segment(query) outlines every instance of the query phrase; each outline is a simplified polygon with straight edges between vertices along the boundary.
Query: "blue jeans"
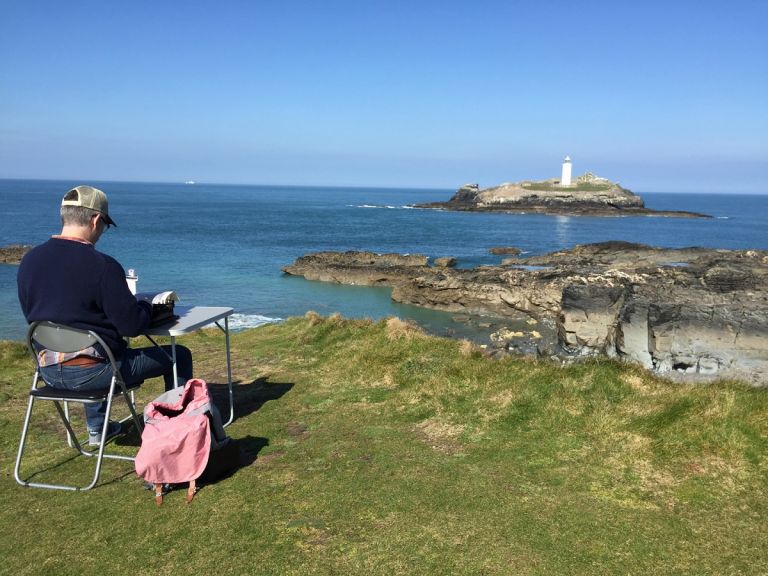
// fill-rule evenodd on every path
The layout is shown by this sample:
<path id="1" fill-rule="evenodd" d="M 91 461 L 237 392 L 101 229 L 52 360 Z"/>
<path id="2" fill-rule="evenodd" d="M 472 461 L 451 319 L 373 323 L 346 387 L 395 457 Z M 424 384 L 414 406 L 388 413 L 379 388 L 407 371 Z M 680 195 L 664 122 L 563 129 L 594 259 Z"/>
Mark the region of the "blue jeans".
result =
<path id="1" fill-rule="evenodd" d="M 174 383 L 173 374 L 173 364 L 169 357 L 171 356 L 171 346 L 162 346 L 162 350 L 154 346 L 140 349 L 127 349 L 121 358 L 116 361 L 119 370 L 126 384 L 130 385 L 151 378 L 163 376 L 166 390 L 170 390 L 177 384 L 182 386 L 192 377 L 193 365 L 191 352 L 185 346 L 176 345 L 176 353 L 178 380 Z M 68 366 L 58 364 L 42 368 L 41 375 L 45 382 L 55 388 L 81 391 L 105 389 L 109 387 L 112 376 L 112 368 L 108 362 L 85 366 Z M 104 423 L 107 402 L 99 404 L 85 404 L 86 422 L 89 432 L 101 433 Z"/>

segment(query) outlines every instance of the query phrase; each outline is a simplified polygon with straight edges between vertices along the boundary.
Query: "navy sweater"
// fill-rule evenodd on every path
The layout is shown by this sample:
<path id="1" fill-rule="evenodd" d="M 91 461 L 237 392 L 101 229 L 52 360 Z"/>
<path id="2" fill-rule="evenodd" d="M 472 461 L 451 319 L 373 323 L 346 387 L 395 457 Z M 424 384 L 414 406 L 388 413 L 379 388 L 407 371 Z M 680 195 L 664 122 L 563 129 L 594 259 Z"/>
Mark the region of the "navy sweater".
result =
<path id="1" fill-rule="evenodd" d="M 22 259 L 17 275 L 18 295 L 22 310 L 28 322 L 47 320 L 82 329 L 92 330 L 101 336 L 118 358 L 127 346 L 122 337 L 139 335 L 149 327 L 151 306 L 147 303 L 137 301 L 127 286 L 124 269 L 115 259 L 98 251 L 91 245 L 71 240 L 53 238 L 34 248 Z"/>

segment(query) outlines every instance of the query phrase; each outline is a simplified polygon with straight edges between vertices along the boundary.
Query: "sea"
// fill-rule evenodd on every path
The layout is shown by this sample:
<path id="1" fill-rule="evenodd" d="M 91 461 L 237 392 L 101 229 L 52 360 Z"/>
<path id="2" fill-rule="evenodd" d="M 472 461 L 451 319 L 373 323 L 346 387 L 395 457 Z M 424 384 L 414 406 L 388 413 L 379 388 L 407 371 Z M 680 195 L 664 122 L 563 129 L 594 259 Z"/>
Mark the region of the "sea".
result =
<path id="1" fill-rule="evenodd" d="M 531 256 L 589 243 L 621 239 L 665 248 L 696 246 L 731 249 L 768 249 L 768 195 L 643 193 L 637 191 L 650 209 L 694 211 L 712 215 L 712 220 L 641 216 L 603 217 L 458 212 L 413 208 L 413 204 L 448 200 L 455 189 L 370 188 L 89 181 L 109 194 L 110 214 L 119 226 L 104 233 L 97 247 L 137 272 L 139 291 L 174 289 L 186 305 L 230 306 L 236 311 L 229 325 L 234 329 L 250 328 L 315 311 L 325 316 L 338 312 L 346 317 L 380 319 L 391 315 L 413 320 L 434 334 L 462 335 L 467 325 L 455 315 L 392 302 L 389 288 L 348 286 L 317 282 L 284 274 L 281 269 L 308 252 L 362 250 L 383 253 L 421 253 L 431 258 L 453 256 L 463 268 L 497 264 L 505 257 L 489 254 L 489 247 L 512 246 Z M 12 244 L 38 244 L 60 231 L 59 203 L 66 190 L 85 182 L 41 180 L 0 180 L 0 247 Z M 26 325 L 15 294 L 17 266 L 0 264 L 0 339 L 23 339 Z"/>

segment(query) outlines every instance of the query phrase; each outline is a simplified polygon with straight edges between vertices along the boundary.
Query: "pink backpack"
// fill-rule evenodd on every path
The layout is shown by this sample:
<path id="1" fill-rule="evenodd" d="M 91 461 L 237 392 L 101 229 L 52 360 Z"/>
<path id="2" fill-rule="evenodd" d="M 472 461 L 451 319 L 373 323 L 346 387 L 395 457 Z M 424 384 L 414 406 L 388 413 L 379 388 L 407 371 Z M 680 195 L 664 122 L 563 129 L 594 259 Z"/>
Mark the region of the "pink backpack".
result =
<path id="1" fill-rule="evenodd" d="M 145 426 L 142 434 L 141 445 L 135 461 L 135 468 L 138 475 L 155 486 L 155 500 L 158 505 L 162 504 L 163 484 L 190 483 L 187 495 L 187 502 L 191 501 L 196 491 L 195 481 L 206 469 L 211 451 L 220 448 L 229 441 L 223 429 L 218 411 L 210 399 L 207 384 L 201 379 L 190 379 L 183 388 L 177 388 L 166 392 L 147 405 L 144 411 Z"/>

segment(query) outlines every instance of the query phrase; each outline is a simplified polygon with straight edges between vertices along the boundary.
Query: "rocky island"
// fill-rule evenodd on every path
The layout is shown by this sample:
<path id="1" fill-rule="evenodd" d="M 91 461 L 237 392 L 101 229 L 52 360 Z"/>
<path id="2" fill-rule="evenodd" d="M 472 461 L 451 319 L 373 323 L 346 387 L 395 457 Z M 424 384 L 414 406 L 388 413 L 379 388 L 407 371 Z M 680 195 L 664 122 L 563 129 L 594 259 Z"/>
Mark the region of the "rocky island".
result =
<path id="1" fill-rule="evenodd" d="M 554 215 L 613 216 L 633 215 L 696 218 L 710 218 L 702 213 L 682 211 L 660 211 L 646 208 L 641 197 L 615 183 L 588 172 L 571 181 L 568 174 L 568 184 L 563 183 L 564 178 L 503 184 L 482 190 L 478 184 L 465 184 L 446 202 L 435 202 L 415 205 L 415 207 L 447 210 L 522 213 L 538 213 Z"/>
<path id="2" fill-rule="evenodd" d="M 721 250 L 700 248 L 666 249 L 622 242 L 608 242 L 581 246 L 541 256 L 508 258 L 498 265 L 466 269 L 430 266 L 426 256 L 389 254 L 381 255 L 365 252 L 324 252 L 305 255 L 283 270 L 287 273 L 317 280 L 349 284 L 391 286 L 394 301 L 457 313 L 485 315 L 507 319 L 509 323 L 490 335 L 495 346 L 510 352 L 520 351 L 562 358 L 602 354 L 636 362 L 657 373 L 694 379 L 712 377 L 735 377 L 759 385 L 768 385 L 768 251 Z"/>

